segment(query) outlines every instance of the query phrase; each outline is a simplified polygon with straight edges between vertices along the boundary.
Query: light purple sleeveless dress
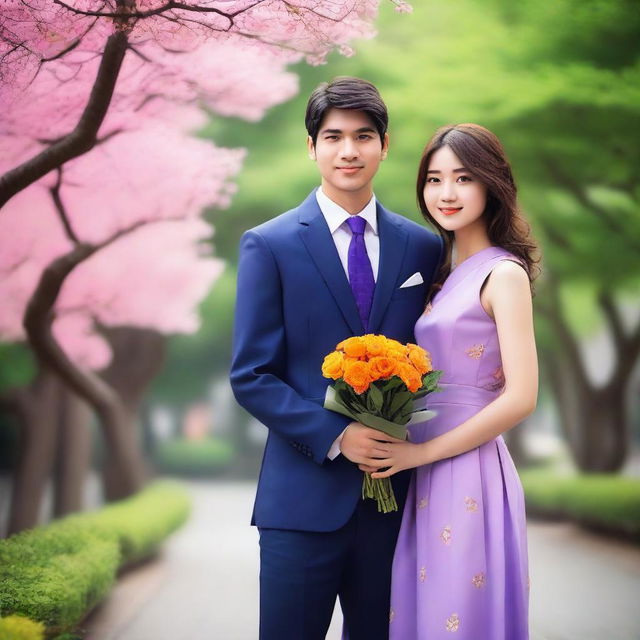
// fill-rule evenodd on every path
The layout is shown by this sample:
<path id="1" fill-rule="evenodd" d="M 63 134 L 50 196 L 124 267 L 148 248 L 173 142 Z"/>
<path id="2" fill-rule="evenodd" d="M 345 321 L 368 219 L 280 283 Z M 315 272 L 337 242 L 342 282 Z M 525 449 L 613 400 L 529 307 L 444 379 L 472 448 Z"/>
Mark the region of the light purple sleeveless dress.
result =
<path id="1" fill-rule="evenodd" d="M 405 506 L 393 563 L 390 621 L 390 640 L 438 640 L 453 637 L 462 640 L 526 640 L 528 636 L 528 600 L 529 590 L 525 506 L 522 486 L 503 438 L 499 437 L 469 452 L 417 468 L 411 483 Z M 455 268 L 415 326 L 416 341 L 431 354 L 434 368 L 443 370 L 441 381 L 442 392 L 431 394 L 426 405 L 438 413 L 431 421 L 411 427 L 409 437 L 412 442 L 426 441 L 455 428 L 491 402 L 500 394 L 504 384 L 496 325 L 480 305 L 480 289 L 487 276 L 501 260 L 518 260 L 500 247 L 489 247 L 473 255 Z"/>

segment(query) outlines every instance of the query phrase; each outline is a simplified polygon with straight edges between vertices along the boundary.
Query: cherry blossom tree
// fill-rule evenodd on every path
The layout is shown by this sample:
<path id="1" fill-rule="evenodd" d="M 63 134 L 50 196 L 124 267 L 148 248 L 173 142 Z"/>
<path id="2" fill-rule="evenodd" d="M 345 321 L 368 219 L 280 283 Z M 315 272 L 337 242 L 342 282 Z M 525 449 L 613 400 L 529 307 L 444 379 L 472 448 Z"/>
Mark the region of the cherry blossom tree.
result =
<path id="1" fill-rule="evenodd" d="M 114 499 L 136 491 L 144 480 L 144 466 L 127 413 L 124 386 L 94 373 L 108 365 L 113 355 L 107 338 L 126 327 L 163 333 L 188 332 L 197 329 L 196 307 L 223 266 L 202 247 L 212 229 L 198 217 L 205 207 L 226 207 L 234 191 L 232 179 L 240 168 L 243 150 L 224 150 L 191 135 L 203 122 L 203 113 L 258 120 L 267 108 L 294 95 L 298 81 L 285 67 L 303 58 L 317 65 L 334 48 L 349 56 L 351 38 L 372 36 L 378 1 L 284 0 L 208 0 L 183 2 L 150 0 L 8 0 L 0 17 L 0 148 L 0 294 L 8 303 L 0 316 L 0 339 L 27 339 L 41 367 L 27 400 L 40 399 L 30 414 L 21 401 L 27 442 L 14 490 L 14 506 L 27 504 L 23 497 L 40 493 L 48 472 L 41 455 L 55 443 L 53 429 L 40 438 L 49 410 L 56 401 L 66 416 L 78 414 L 59 386 L 59 381 L 91 405 L 99 417 L 108 448 L 107 493 Z M 39 500 L 32 500 L 29 508 L 13 511 L 11 529 L 33 526 Z M 399 10 L 408 10 L 404 2 L 392 0 Z"/>
<path id="2" fill-rule="evenodd" d="M 109 498 L 126 495 L 137 489 L 144 480 L 144 465 L 137 446 L 130 416 L 112 387 L 91 371 L 104 368 L 112 359 L 109 344 L 95 326 L 152 328 L 161 333 L 191 332 L 197 329 L 196 307 L 222 269 L 222 262 L 210 255 L 211 227 L 198 216 L 204 207 L 228 205 L 233 178 L 241 166 L 243 151 L 216 148 L 212 143 L 170 130 L 149 127 L 112 137 L 85 156 L 72 161 L 54 175 L 46 177 L 10 200 L 0 221 L 0 294 L 8 303 L 0 317 L 0 338 L 13 341 L 28 338 L 42 367 L 28 399 L 49 406 L 50 411 L 31 412 L 33 419 L 23 421 L 23 439 L 37 446 L 24 448 L 17 474 L 10 530 L 15 531 L 33 524 L 55 441 L 44 420 L 51 419 L 51 402 L 58 402 L 50 372 L 55 372 L 80 396 L 87 399 L 100 417 L 110 458 L 106 466 Z M 168 184 L 158 184 L 159 168 L 174 162 L 181 168 Z M 149 151 L 153 152 L 144 163 L 139 159 Z"/>
<path id="3" fill-rule="evenodd" d="M 241 82 L 233 72 L 236 58 L 274 60 L 287 64 L 303 58 L 312 63 L 319 64 L 334 47 L 347 56 L 353 52 L 348 43 L 355 37 L 371 37 L 379 1 L 375 0 L 73 0 L 7 0 L 0 19 L 0 82 L 3 86 L 0 109 L 17 114 L 25 93 L 34 93 L 35 113 L 40 102 L 50 117 L 50 100 L 66 103 L 54 118 L 53 132 L 37 140 L 44 148 L 24 150 L 17 165 L 0 176 L 0 207 L 21 190 L 69 160 L 89 151 L 101 138 L 114 132 L 104 129 L 112 101 L 114 108 L 113 127 L 126 126 L 159 99 L 200 102 L 223 113 L 235 112 L 227 100 L 249 95 L 251 106 L 262 90 L 270 94 L 274 84 L 261 81 L 260 66 Z M 19 136 L 33 127 L 33 119 L 17 115 L 12 120 L 15 126 L 6 133 Z M 237 89 L 221 98 L 216 80 L 220 75 Z M 392 0 L 399 10 L 407 10 L 406 2 Z M 250 114 L 260 113 L 250 106 Z"/>

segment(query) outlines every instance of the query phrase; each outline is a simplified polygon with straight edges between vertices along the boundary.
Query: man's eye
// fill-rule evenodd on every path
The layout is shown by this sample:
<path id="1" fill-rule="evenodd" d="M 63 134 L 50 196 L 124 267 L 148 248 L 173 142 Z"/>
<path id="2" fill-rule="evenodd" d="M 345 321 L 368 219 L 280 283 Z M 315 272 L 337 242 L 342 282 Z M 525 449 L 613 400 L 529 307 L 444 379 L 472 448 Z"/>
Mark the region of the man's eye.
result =
<path id="1" fill-rule="evenodd" d="M 361 134 L 359 137 L 359 139 L 367 140 L 372 139 L 372 136 L 368 134 Z"/>

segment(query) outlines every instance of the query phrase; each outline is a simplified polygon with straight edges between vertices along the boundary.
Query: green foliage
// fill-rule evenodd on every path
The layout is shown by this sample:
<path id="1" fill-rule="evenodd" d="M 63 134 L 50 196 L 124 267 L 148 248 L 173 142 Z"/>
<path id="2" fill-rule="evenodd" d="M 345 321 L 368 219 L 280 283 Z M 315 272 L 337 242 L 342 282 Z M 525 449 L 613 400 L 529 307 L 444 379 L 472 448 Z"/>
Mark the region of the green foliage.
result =
<path id="1" fill-rule="evenodd" d="M 35 374 L 35 364 L 31 351 L 26 345 L 19 343 L 0 343 L 0 393 L 14 387 L 21 387 L 26 385 L 31 381 Z"/>
<path id="2" fill-rule="evenodd" d="M 48 628 L 62 630 L 75 624 L 107 593 L 113 582 L 120 558 L 120 554 L 116 542 L 78 522 L 70 523 L 63 521 L 51 525 L 22 532 L 0 543 L 0 614 L 15 613 L 44 623 Z"/>
<path id="3" fill-rule="evenodd" d="M 225 142 L 250 148 L 232 211 L 215 214 L 217 232 L 228 258 L 234 260 L 240 232 L 297 204 L 318 182 L 317 170 L 306 155 L 303 121 L 306 99 L 317 82 L 339 75 L 355 75 L 371 79 L 379 88 L 390 110 L 390 153 L 376 177 L 375 193 L 388 207 L 420 221 L 415 202 L 415 174 L 422 149 L 436 127 L 453 122 L 477 122 L 494 130 L 502 140 L 516 172 L 522 205 L 544 250 L 545 264 L 565 283 L 584 285 L 637 295 L 640 270 L 640 195 L 635 174 L 640 158 L 640 60 L 637 43 L 640 39 L 640 15 L 633 0 L 563 0 L 552 2 L 498 0 L 415 3 L 412 16 L 399 16 L 382 5 L 378 38 L 358 44 L 354 58 L 332 57 L 325 67 L 295 70 L 301 74 L 301 93 L 296 99 L 272 111 L 266 120 L 252 128 L 232 125 L 225 130 Z M 571 308 L 568 315 L 581 327 L 582 313 Z M 593 314 L 586 315 L 585 322 L 593 327 Z"/>
<path id="4" fill-rule="evenodd" d="M 0 640 L 44 640 L 44 625 L 24 617 L 15 615 L 11 615 L 4 618 L 0 618 Z"/>
<path id="5" fill-rule="evenodd" d="M 567 517 L 592 526 L 631 536 L 640 542 L 640 478 L 603 474 L 559 475 L 547 469 L 523 470 L 520 475 L 525 492 L 528 508 L 534 512 L 546 515 Z"/>
<path id="6" fill-rule="evenodd" d="M 164 539 L 186 522 L 190 511 L 189 499 L 184 490 L 179 484 L 166 481 L 158 481 L 134 496 L 109 505 L 93 513 L 73 515 L 64 521 L 71 522 L 77 520 L 80 525 L 105 534 L 111 539 L 117 540 L 121 555 L 121 565 L 129 564 L 152 554 Z"/>
<path id="7" fill-rule="evenodd" d="M 73 515 L 45 526 L 22 532 L 0 542 L 0 615 L 18 614 L 43 623 L 50 632 L 63 632 L 77 624 L 86 614 L 111 588 L 117 571 L 121 566 L 151 554 L 166 537 L 186 520 L 189 510 L 188 499 L 183 489 L 174 483 L 157 482 L 130 498 L 107 506 L 95 512 Z"/>
<path id="8" fill-rule="evenodd" d="M 202 440 L 190 440 L 182 439 L 166 441 L 160 444 L 155 453 L 155 461 L 161 472 L 182 475 L 209 475 L 217 473 L 229 467 L 233 457 L 234 451 L 232 444 L 223 440 L 210 437 Z"/>

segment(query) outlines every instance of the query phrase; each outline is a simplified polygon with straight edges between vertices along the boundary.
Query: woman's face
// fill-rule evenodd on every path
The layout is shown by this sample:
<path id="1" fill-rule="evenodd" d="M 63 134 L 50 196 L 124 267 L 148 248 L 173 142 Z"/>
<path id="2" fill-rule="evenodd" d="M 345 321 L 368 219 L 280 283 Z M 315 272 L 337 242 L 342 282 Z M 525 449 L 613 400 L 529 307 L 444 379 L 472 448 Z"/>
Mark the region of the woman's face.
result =
<path id="1" fill-rule="evenodd" d="M 425 186 L 423 191 L 425 203 L 430 214 L 443 229 L 450 231 L 455 231 L 474 224 L 485 224 L 482 215 L 486 207 L 487 191 L 485 185 L 478 181 L 463 164 L 449 146 L 443 146 L 432 154 L 430 161 Z"/>

